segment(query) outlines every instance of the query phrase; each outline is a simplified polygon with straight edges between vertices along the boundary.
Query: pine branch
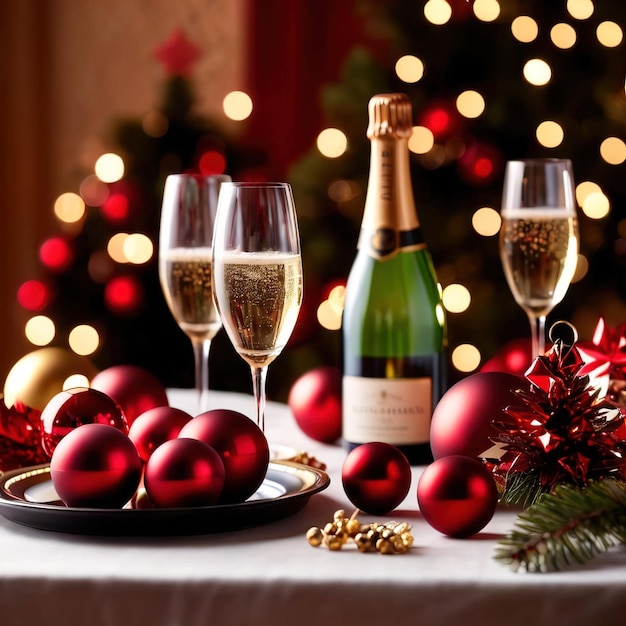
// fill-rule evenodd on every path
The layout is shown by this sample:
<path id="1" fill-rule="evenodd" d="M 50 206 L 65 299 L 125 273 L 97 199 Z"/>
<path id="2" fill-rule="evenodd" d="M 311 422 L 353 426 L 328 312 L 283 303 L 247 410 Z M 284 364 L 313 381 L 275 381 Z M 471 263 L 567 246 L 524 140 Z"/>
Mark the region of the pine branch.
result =
<path id="1" fill-rule="evenodd" d="M 612 479 L 589 483 L 585 488 L 568 485 L 558 485 L 551 494 L 545 493 L 531 506 L 517 517 L 515 528 L 499 541 L 494 559 L 516 571 L 520 569 L 532 572 L 546 572 L 564 569 L 575 562 L 582 564 L 615 546 L 626 543 L 626 483 Z"/>

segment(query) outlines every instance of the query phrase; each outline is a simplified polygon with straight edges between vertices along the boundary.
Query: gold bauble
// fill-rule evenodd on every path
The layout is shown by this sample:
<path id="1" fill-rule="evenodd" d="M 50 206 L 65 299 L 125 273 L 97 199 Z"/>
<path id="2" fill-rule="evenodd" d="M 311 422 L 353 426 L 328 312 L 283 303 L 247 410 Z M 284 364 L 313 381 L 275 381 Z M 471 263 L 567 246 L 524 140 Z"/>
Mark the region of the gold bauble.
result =
<path id="1" fill-rule="evenodd" d="M 18 401 L 33 409 L 42 410 L 53 396 L 63 390 L 65 381 L 72 375 L 84 375 L 89 382 L 98 372 L 94 365 L 87 359 L 76 354 L 66 349 L 55 347 L 46 347 L 30 352 L 17 361 L 8 373 L 4 386 L 4 400 L 6 405 L 10 407 Z"/>

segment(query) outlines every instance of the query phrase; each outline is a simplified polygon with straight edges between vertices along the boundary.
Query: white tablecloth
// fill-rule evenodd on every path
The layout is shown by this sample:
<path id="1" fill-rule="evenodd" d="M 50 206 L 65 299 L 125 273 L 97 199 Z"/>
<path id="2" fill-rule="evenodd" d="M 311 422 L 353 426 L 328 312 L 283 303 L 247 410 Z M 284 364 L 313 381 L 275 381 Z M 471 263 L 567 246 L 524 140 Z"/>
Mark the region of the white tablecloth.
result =
<path id="1" fill-rule="evenodd" d="M 416 490 L 419 468 L 415 468 L 413 484 L 405 502 L 389 518 L 362 517 L 363 521 L 393 519 L 411 522 L 416 544 L 409 554 L 389 556 L 346 549 L 336 552 L 311 547 L 304 537 L 308 527 L 325 524 L 339 507 L 350 513 L 353 508 L 342 490 L 340 472 L 345 453 L 337 446 L 318 444 L 301 433 L 286 406 L 269 402 L 266 425 L 269 441 L 305 450 L 327 464 L 332 483 L 327 490 L 312 497 L 307 506 L 297 514 L 263 527 L 215 535 L 161 538 L 92 537 L 35 530 L 0 518 L 0 626 L 201 626 L 221 624 L 320 626 L 327 624 L 391 625 L 395 624 L 446 625 L 559 625 L 622 624 L 626 618 L 626 550 L 618 549 L 597 558 L 588 565 L 552 574 L 515 574 L 493 560 L 495 539 L 513 526 L 515 513 L 501 510 L 479 536 L 463 540 L 447 538 L 428 526 L 417 511 Z M 251 416 L 254 402 L 249 396 L 213 392 L 214 408 L 234 408 Z M 174 390 L 170 392 L 170 404 L 193 411 L 193 392 Z"/>

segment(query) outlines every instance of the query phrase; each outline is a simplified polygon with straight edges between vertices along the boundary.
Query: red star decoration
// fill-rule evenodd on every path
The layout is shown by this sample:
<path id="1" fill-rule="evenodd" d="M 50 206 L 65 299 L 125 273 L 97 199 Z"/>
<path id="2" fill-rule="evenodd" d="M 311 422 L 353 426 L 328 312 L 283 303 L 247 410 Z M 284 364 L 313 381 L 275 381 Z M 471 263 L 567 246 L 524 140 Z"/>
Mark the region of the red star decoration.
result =
<path id="1" fill-rule="evenodd" d="M 192 64 L 201 56 L 201 50 L 187 38 L 181 29 L 176 29 L 172 33 L 167 41 L 156 48 L 153 55 L 162 63 L 165 70 L 172 75 L 186 75 L 190 73 Z"/>

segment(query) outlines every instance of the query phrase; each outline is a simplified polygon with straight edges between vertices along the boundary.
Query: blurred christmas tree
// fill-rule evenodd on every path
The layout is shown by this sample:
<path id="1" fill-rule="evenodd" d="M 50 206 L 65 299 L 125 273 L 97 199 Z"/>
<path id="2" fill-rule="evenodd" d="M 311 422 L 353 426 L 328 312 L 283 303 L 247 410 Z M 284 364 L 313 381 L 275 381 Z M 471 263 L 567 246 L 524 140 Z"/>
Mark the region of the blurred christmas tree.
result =
<path id="1" fill-rule="evenodd" d="M 348 148 L 339 156 L 329 159 L 315 146 L 291 171 L 299 212 L 309 288 L 323 293 L 346 278 L 353 258 L 363 207 L 369 161 L 369 146 L 365 135 L 368 99 L 377 92 L 405 91 L 413 100 L 416 130 L 412 143 L 412 174 L 420 219 L 443 287 L 458 283 L 471 293 L 470 307 L 449 315 L 450 350 L 464 343 L 476 346 L 484 362 L 510 339 L 529 336 L 527 317 L 515 303 L 503 276 L 498 254 L 499 207 L 504 165 L 507 160 L 534 156 L 571 158 L 579 187 L 581 252 L 577 281 L 547 321 L 563 318 L 575 322 L 583 336 L 592 332 L 600 314 L 618 324 L 626 319 L 624 266 L 626 262 L 626 180 L 622 173 L 626 155 L 626 100 L 624 90 L 626 66 L 623 50 L 623 28 L 626 23 L 626 5 L 576 0 L 558 2 L 474 0 L 431 0 L 424 4 L 406 0 L 361 0 L 355 4 L 378 36 L 386 42 L 384 55 L 356 48 L 345 65 L 342 81 L 326 88 L 321 96 L 328 126 L 344 133 Z"/>
<path id="2" fill-rule="evenodd" d="M 44 241 L 39 250 L 43 277 L 25 282 L 19 290 L 18 299 L 23 307 L 37 314 L 30 329 L 36 344 L 41 327 L 44 335 L 37 345 L 46 343 L 45 331 L 53 321 L 55 332 L 52 343 L 67 347 L 68 336 L 72 349 L 86 355 L 101 369 L 118 364 L 135 364 L 152 371 L 166 386 L 193 387 L 193 355 L 190 342 L 178 327 L 165 303 L 159 282 L 157 264 L 157 243 L 163 186 L 167 174 L 186 171 L 210 174 L 229 172 L 234 178 L 264 177 L 265 157 L 257 151 L 238 145 L 236 140 L 226 135 L 215 121 L 202 118 L 194 112 L 194 96 L 188 75 L 200 52 L 180 31 L 175 31 L 169 40 L 154 52 L 167 73 L 160 105 L 141 119 L 120 120 L 114 125 L 110 142 L 115 146 L 115 152 L 103 155 L 96 165 L 96 175 L 88 175 L 81 181 L 79 193 L 69 192 L 60 197 L 55 206 L 63 232 Z M 217 388 L 250 390 L 249 369 L 234 352 L 221 332 L 212 347 L 211 385 Z"/>

